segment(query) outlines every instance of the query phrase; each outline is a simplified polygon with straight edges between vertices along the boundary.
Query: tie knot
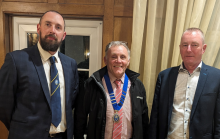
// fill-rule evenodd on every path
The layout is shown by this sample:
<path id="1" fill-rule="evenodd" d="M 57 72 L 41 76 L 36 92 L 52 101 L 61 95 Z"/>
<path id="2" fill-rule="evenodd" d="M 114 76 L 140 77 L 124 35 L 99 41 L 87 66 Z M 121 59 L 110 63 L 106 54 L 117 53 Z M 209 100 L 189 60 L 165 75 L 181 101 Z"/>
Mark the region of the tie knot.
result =
<path id="1" fill-rule="evenodd" d="M 52 56 L 49 58 L 52 65 L 53 64 L 55 63 L 55 58 L 56 60 L 55 56 Z"/>
<path id="2" fill-rule="evenodd" d="M 119 88 L 121 85 L 121 80 L 117 80 L 117 79 L 113 82 L 115 83 L 117 88 Z"/>

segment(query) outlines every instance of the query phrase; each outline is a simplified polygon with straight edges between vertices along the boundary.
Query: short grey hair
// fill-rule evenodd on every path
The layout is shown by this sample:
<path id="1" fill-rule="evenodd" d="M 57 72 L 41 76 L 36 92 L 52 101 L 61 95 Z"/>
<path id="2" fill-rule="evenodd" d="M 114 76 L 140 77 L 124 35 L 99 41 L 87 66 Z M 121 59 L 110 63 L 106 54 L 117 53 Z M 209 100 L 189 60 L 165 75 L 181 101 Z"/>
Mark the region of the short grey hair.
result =
<path id="1" fill-rule="evenodd" d="M 107 58 L 107 53 L 110 47 L 114 46 L 118 46 L 122 45 L 123 46 L 127 49 L 128 55 L 129 60 L 130 58 L 130 51 L 127 45 L 127 42 L 123 41 L 114 41 L 110 42 L 106 47 L 105 52 L 105 58 Z"/>
<path id="2" fill-rule="evenodd" d="M 193 28 L 189 28 L 184 31 L 181 38 L 182 38 L 185 33 L 188 32 L 192 32 L 190 33 L 195 32 L 199 32 L 201 36 L 203 44 L 205 44 L 205 39 L 204 34 L 202 30 L 198 28 L 192 27 Z"/>

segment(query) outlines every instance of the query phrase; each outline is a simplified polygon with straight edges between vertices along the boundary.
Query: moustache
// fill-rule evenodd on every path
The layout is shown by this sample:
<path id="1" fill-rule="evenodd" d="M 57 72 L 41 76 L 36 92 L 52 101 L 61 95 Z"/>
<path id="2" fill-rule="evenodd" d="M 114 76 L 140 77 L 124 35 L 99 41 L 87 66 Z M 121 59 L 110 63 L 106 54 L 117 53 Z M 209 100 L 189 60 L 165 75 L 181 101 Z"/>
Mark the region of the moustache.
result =
<path id="1" fill-rule="evenodd" d="M 57 41 L 57 37 L 53 34 L 48 34 L 50 35 L 45 35 L 45 38 L 52 37 Z"/>

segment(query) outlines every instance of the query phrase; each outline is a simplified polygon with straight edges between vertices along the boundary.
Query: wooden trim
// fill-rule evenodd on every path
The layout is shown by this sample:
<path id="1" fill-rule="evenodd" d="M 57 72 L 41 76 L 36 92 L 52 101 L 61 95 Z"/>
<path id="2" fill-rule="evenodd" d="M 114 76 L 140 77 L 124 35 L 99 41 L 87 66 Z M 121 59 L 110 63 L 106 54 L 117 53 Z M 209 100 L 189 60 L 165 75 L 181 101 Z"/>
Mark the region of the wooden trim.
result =
<path id="1" fill-rule="evenodd" d="M 99 5 L 103 5 L 103 1 L 105 0 L 59 0 L 59 3 L 74 4 L 86 4 Z"/>
<path id="2" fill-rule="evenodd" d="M 24 2 L 37 3 L 41 3 L 42 2 L 47 3 L 47 0 L 3 0 L 3 2 Z"/>
<path id="3" fill-rule="evenodd" d="M 6 13 L 20 13 L 37 14 L 42 14 L 47 11 L 50 10 L 54 10 L 60 12 L 61 14 L 80 15 L 94 15 L 92 16 L 99 15 L 103 15 L 104 13 L 104 6 L 102 5 L 88 5 L 70 4 L 64 4 L 46 3 L 37 3 L 39 4 L 33 3 L 14 2 L 2 2 L 2 11 Z M 50 9 L 47 8 L 50 7 Z M 40 7 L 42 8 L 39 8 Z"/>
<path id="4" fill-rule="evenodd" d="M 13 33 L 12 20 L 12 16 L 9 15 L 9 43 L 10 49 L 9 47 L 9 52 L 12 52 L 13 50 Z"/>
<path id="5" fill-rule="evenodd" d="M 58 3 L 58 0 L 48 0 L 48 3 Z"/>
<path id="6" fill-rule="evenodd" d="M 5 21 L 4 19 L 5 23 L 4 30 L 4 35 L 5 39 L 4 37 L 5 49 L 5 53 L 8 53 L 10 48 L 10 33 L 9 35 L 10 31 L 10 26 L 11 24 L 9 22 L 9 15 L 5 14 L 4 13 Z"/>
<path id="7" fill-rule="evenodd" d="M 5 51 L 4 36 L 4 15 L 2 11 L 1 13 L 1 5 L 0 7 L 0 26 L 1 24 L 0 29 L 0 35 L 1 33 L 0 38 L 0 67 L 3 65 L 5 57 Z M 2 3 L 2 1 L 0 1 L 0 6 Z"/>
<path id="8" fill-rule="evenodd" d="M 114 29 L 114 17 L 113 12 L 114 4 L 114 0 L 105 0 L 104 4 L 105 6 L 104 16 L 103 21 L 103 42 L 102 55 L 102 59 L 104 59 L 105 53 L 105 48 L 108 43 L 112 41 L 113 41 Z M 102 67 L 105 66 L 104 60 L 102 60 Z"/>
<path id="9" fill-rule="evenodd" d="M 121 16 L 125 17 L 123 16 L 129 17 L 133 17 L 133 7 L 129 7 L 119 6 L 114 6 L 114 16 Z"/>

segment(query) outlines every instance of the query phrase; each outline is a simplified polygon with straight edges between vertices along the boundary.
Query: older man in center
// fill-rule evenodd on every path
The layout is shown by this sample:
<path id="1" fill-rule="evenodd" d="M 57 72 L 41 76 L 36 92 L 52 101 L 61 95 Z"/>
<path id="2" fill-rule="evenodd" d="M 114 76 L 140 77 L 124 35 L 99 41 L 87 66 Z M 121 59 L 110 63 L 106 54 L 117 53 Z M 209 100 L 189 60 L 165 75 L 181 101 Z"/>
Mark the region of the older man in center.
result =
<path id="1" fill-rule="evenodd" d="M 145 89 L 141 81 L 137 78 L 139 74 L 127 69 L 130 61 L 130 51 L 125 42 L 117 41 L 113 41 L 106 46 L 104 61 L 106 65 L 105 67 L 95 72 L 85 83 L 84 91 L 81 91 L 78 97 L 78 101 L 76 105 L 75 114 L 75 122 L 74 139 L 82 139 L 87 126 L 87 138 L 96 139 L 127 139 L 131 138 L 136 139 L 146 139 L 147 135 L 148 121 L 148 108 L 146 102 L 146 94 Z"/>

